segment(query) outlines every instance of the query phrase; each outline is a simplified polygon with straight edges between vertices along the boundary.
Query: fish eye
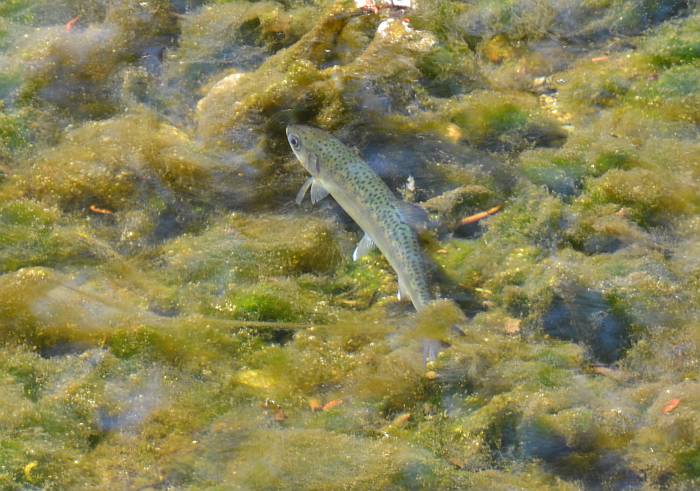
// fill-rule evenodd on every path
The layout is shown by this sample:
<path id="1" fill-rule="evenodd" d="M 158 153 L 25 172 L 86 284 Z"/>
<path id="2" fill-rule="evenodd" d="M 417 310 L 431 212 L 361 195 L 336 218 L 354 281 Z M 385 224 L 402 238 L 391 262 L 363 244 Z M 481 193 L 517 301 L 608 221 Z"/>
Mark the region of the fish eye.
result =
<path id="1" fill-rule="evenodd" d="M 297 136 L 295 135 L 290 135 L 288 140 L 289 140 L 290 145 L 295 149 L 298 149 L 300 145 L 300 142 Z"/>

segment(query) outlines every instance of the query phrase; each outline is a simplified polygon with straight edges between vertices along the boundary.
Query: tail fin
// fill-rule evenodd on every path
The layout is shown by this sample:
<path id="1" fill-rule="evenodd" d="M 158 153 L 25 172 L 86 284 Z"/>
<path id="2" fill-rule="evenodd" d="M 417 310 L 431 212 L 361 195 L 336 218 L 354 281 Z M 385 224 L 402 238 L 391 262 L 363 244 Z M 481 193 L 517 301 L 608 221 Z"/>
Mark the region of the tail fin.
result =
<path id="1" fill-rule="evenodd" d="M 413 334 L 423 339 L 423 354 L 425 363 L 436 360 L 438 354 L 444 346 L 443 342 L 448 339 L 454 330 L 454 327 L 465 323 L 466 317 L 456 303 L 450 300 L 436 300 L 429 303 L 417 313 L 415 330 Z"/>
<path id="2" fill-rule="evenodd" d="M 438 340 L 425 339 L 423 342 L 423 360 L 425 365 L 429 364 L 428 363 L 436 360 L 439 353 L 443 348 L 443 343 Z"/>

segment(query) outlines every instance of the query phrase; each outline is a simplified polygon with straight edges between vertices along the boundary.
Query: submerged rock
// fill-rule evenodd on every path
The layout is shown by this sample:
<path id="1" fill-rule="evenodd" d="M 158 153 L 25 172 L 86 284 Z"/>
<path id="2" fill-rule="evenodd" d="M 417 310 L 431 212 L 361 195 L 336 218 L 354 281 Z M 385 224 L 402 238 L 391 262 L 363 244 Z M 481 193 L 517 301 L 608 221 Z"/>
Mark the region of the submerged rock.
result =
<path id="1" fill-rule="evenodd" d="M 583 343 L 589 346 L 595 358 L 605 363 L 609 363 L 619 360 L 625 350 L 630 344 L 630 338 L 629 327 L 626 320 L 615 314 L 607 300 L 598 292 L 588 290 L 584 288 L 568 287 L 564 286 L 559 293 L 555 294 L 547 310 L 542 317 L 543 327 L 546 333 L 557 338 Z"/>

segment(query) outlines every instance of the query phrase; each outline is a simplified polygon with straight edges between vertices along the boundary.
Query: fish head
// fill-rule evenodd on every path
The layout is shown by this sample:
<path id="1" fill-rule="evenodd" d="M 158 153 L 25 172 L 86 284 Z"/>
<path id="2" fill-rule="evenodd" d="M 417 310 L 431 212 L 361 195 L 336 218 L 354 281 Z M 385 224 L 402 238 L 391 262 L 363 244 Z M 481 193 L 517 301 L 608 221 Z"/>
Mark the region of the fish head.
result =
<path id="1" fill-rule="evenodd" d="M 322 161 L 327 162 L 332 154 L 333 146 L 338 145 L 343 146 L 333 136 L 321 129 L 303 125 L 289 125 L 286 130 L 288 142 L 293 152 L 305 169 L 313 176 L 318 177 L 321 172 L 320 166 Z"/>

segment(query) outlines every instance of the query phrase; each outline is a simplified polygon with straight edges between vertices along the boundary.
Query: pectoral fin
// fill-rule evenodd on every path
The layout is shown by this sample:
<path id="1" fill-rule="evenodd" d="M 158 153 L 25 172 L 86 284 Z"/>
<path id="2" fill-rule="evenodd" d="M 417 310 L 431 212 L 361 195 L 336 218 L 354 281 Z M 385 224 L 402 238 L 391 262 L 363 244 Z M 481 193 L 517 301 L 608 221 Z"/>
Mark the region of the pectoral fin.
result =
<path id="1" fill-rule="evenodd" d="M 353 253 L 352 257 L 353 261 L 357 261 L 362 257 L 366 255 L 373 249 L 377 246 L 369 235 L 365 233 L 361 240 L 360 240 Z"/>
<path id="2" fill-rule="evenodd" d="M 429 216 L 425 209 L 417 205 L 403 201 L 398 202 L 399 210 L 404 221 L 410 226 L 416 230 L 419 231 L 425 230 L 430 227 L 431 223 Z"/>
<path id="3" fill-rule="evenodd" d="M 329 192 L 321 185 L 318 179 L 314 179 L 311 185 L 311 193 L 310 191 L 312 205 L 328 196 Z"/>
<path id="4" fill-rule="evenodd" d="M 312 185 L 314 181 L 314 177 L 309 177 L 302 186 L 299 190 L 296 197 L 296 201 L 295 199 L 297 205 L 301 205 L 305 196 L 309 189 Z"/>

